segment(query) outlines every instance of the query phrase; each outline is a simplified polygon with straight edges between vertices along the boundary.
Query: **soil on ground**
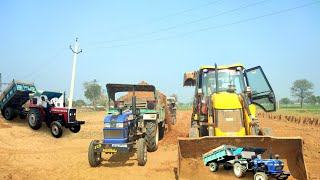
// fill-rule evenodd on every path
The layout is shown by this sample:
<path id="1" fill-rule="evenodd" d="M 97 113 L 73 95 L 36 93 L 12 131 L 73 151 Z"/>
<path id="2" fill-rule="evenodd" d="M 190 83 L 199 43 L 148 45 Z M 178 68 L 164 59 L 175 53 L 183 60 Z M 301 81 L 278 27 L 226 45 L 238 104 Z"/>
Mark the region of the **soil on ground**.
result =
<path id="1" fill-rule="evenodd" d="M 177 111 L 177 124 L 172 126 L 170 131 L 165 135 L 164 139 L 160 141 L 159 148 L 156 152 L 148 153 L 148 159 L 147 163 L 144 167 L 138 166 L 135 153 L 127 154 L 103 155 L 104 160 L 100 166 L 96 168 L 90 167 L 88 161 L 88 148 L 90 141 L 96 139 L 101 140 L 103 137 L 102 131 L 105 112 L 78 112 L 77 118 L 81 120 L 85 120 L 86 124 L 81 127 L 81 131 L 75 135 L 66 128 L 61 138 L 57 139 L 52 136 L 50 131 L 44 123 L 40 130 L 32 130 L 28 125 L 27 121 L 18 118 L 11 121 L 0 118 L 0 179 L 132 179 L 175 179 L 177 170 L 177 137 L 187 137 L 189 132 L 191 111 Z M 274 136 L 301 136 L 304 140 L 304 152 L 306 164 L 310 179 L 317 179 L 320 166 L 320 127 L 312 125 L 264 117 L 260 117 L 260 126 L 272 128 Z M 202 164 L 198 164 L 200 172 L 203 169 Z M 201 179 L 201 177 L 194 177 L 190 176 L 190 179 Z M 238 179 L 231 176 L 227 174 L 232 179 Z"/>

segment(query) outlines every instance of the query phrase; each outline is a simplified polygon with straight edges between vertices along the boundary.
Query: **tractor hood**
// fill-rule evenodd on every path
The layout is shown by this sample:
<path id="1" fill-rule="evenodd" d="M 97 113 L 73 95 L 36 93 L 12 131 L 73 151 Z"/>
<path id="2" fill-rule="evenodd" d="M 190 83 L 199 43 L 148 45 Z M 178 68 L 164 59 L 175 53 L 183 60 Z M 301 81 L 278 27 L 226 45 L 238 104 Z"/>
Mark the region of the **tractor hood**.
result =
<path id="1" fill-rule="evenodd" d="M 241 109 L 242 107 L 241 103 L 240 102 L 239 96 L 237 94 L 233 93 L 223 92 L 221 92 L 217 94 L 215 92 L 212 96 L 212 102 L 214 102 L 213 106 L 214 106 L 215 109 L 235 109 Z"/>
<path id="2" fill-rule="evenodd" d="M 131 110 L 130 112 L 126 112 L 121 115 L 119 114 L 121 113 L 117 114 L 110 114 L 105 117 L 104 122 L 104 123 L 117 122 L 123 122 L 128 121 L 130 115 L 132 115 L 132 114 Z"/>

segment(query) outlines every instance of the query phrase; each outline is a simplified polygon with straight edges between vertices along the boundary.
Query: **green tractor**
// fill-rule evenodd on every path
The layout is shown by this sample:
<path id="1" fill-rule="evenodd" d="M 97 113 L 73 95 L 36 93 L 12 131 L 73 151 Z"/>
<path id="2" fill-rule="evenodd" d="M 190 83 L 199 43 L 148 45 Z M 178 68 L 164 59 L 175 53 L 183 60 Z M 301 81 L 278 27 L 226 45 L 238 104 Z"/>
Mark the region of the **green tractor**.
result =
<path id="1" fill-rule="evenodd" d="M 158 148 L 158 141 L 164 137 L 166 127 L 165 104 L 158 94 L 155 87 L 152 85 L 125 84 L 106 84 L 107 89 L 109 98 L 108 114 L 113 114 L 115 115 L 119 113 L 119 109 L 124 112 L 125 111 L 131 111 L 134 104 L 135 107 L 140 113 L 138 118 L 145 130 L 145 136 L 147 147 L 148 152 L 155 152 Z M 132 96 L 136 96 L 136 102 L 132 102 Z M 116 97 L 116 93 L 121 95 L 120 97 Z M 122 94 L 127 91 L 127 96 Z"/>

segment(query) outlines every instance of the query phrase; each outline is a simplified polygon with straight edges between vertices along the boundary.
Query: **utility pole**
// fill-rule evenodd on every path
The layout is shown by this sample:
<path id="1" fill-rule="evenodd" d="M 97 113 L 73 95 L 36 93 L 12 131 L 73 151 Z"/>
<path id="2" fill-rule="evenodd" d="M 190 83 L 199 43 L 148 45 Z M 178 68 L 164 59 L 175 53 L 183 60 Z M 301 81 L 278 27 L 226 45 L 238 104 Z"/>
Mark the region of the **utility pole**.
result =
<path id="1" fill-rule="evenodd" d="M 75 49 L 73 50 L 70 44 L 70 49 L 71 49 L 74 55 L 73 61 L 72 76 L 71 83 L 70 92 L 69 103 L 68 107 L 71 108 L 72 108 L 73 99 L 74 83 L 75 79 L 76 63 L 77 54 L 81 53 L 82 52 L 82 48 L 78 53 L 78 38 L 76 38 Z"/>

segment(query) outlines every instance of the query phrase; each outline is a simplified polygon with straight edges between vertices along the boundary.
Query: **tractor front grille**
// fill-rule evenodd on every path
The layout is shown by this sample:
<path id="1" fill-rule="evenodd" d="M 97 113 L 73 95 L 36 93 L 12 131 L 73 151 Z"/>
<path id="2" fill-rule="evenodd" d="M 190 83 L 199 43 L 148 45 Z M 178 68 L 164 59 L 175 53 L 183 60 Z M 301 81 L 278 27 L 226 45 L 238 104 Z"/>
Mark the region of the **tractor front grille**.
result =
<path id="1" fill-rule="evenodd" d="M 104 138 L 109 138 L 111 139 L 116 138 L 123 138 L 123 130 L 104 130 Z"/>
<path id="2" fill-rule="evenodd" d="M 76 120 L 76 109 L 69 109 L 69 122 L 75 122 Z"/>

